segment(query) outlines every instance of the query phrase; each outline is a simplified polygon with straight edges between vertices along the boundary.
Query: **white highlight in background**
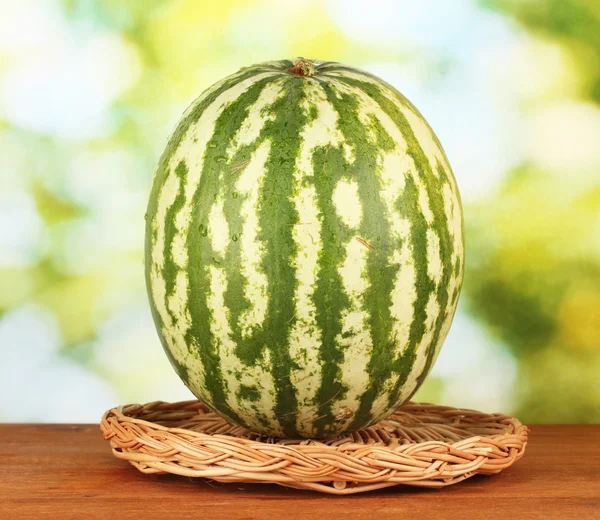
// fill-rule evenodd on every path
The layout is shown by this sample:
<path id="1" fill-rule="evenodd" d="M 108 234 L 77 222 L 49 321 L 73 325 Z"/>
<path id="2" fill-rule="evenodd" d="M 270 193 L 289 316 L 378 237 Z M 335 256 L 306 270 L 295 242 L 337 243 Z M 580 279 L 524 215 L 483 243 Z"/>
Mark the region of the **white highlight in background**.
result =
<path id="1" fill-rule="evenodd" d="M 467 314 L 459 303 L 452 326 L 430 376 L 443 379 L 443 390 L 440 404 L 465 408 L 471 408 L 490 413 L 500 412 L 509 414 L 513 404 L 512 390 L 517 376 L 517 363 L 504 346 L 489 336 L 483 327 Z"/>
<path id="2" fill-rule="evenodd" d="M 23 129 L 65 138 L 84 139 L 105 135 L 110 132 L 111 122 L 108 111 L 113 101 L 136 81 L 140 74 L 141 66 L 137 50 L 116 34 L 100 32 L 79 31 L 44 3 L 28 6 L 29 19 L 23 20 L 23 12 L 16 8 L 1 16 L 7 25 L 15 25 L 24 34 L 18 39 L 30 52 L 23 53 L 8 66 L 5 72 L 0 93 L 0 108 L 8 121 Z M 0 48 L 6 47 L 15 31 L 11 29 L 5 38 L 0 39 Z M 41 37 L 34 37 L 39 32 Z"/>
<path id="3" fill-rule="evenodd" d="M 0 421 L 7 420 L 14 422 L 92 422 L 97 423 L 105 410 L 120 403 L 118 397 L 109 384 L 97 375 L 59 353 L 61 341 L 58 324 L 53 314 L 41 306 L 28 305 L 8 312 L 0 321 L 0 345 L 3 361 L 0 365 L 0 407 Z"/>

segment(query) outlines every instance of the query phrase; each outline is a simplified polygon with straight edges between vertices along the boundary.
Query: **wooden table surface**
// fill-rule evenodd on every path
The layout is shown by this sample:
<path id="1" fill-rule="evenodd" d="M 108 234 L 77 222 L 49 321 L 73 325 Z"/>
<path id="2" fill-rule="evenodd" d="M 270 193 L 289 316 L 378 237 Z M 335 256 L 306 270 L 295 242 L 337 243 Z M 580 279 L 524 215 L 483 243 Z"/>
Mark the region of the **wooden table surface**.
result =
<path id="1" fill-rule="evenodd" d="M 143 475 L 126 462 L 114 458 L 97 425 L 68 425 L 0 424 L 0 518 L 8 519 L 53 517 L 59 520 L 73 518 L 149 519 L 210 518 L 237 519 L 269 518 L 277 520 L 318 518 L 371 519 L 395 518 L 404 520 L 430 518 L 441 520 L 457 518 L 474 518 L 522 520 L 527 518 L 562 519 L 600 519 L 600 425 L 531 426 L 530 440 L 524 458 L 500 474 L 487 477 L 479 476 L 440 490 L 426 490 L 401 486 L 363 494 L 341 497 L 288 489 L 274 485 L 224 484 L 168 475 Z"/>

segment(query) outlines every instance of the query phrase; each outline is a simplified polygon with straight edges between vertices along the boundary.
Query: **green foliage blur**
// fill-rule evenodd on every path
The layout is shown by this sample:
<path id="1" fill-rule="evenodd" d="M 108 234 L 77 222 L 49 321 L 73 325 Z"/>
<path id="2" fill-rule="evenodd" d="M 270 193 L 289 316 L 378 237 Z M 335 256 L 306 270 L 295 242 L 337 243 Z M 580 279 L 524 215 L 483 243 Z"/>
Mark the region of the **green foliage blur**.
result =
<path id="1" fill-rule="evenodd" d="M 525 162 L 507 173 L 500 189 L 490 197 L 472 204 L 470 210 L 474 216 L 467 221 L 470 259 L 466 283 L 468 307 L 475 316 L 487 325 L 489 331 L 502 339 L 518 361 L 519 371 L 514 412 L 532 422 L 598 422 L 600 418 L 600 172 L 597 160 L 569 161 L 569 151 L 552 161 L 555 151 L 547 150 L 548 161 Z M 534 36 L 559 47 L 572 64 L 572 74 L 577 76 L 576 98 L 597 112 L 600 101 L 600 2 L 578 0 L 535 0 L 524 2 L 513 0 L 488 0 L 487 5 L 513 19 Z M 586 128 L 588 121 L 575 110 L 559 119 L 549 120 L 545 124 L 563 126 L 549 131 L 556 134 L 555 147 L 584 147 L 578 137 L 586 131 L 598 151 L 599 128 Z M 550 99 L 547 104 L 558 103 L 562 101 Z"/>
<path id="2" fill-rule="evenodd" d="M 143 217 L 155 163 L 176 120 L 194 97 L 217 80 L 253 62 L 299 56 L 339 61 L 372 70 L 387 79 L 416 103 L 438 133 L 457 175 L 465 207 L 467 266 L 460 314 L 436 369 L 415 398 L 514 414 L 526 422 L 600 422 L 600 87 L 600 3 L 594 0 L 544 0 L 428 1 L 419 8 L 413 2 L 376 0 L 367 11 L 360 1 L 224 0 L 219 2 L 150 0 L 79 0 L 16 2 L 0 0 L 4 21 L 0 21 L 0 343 L 4 360 L 0 372 L 0 420 L 95 420 L 106 407 L 122 402 L 188 397 L 160 349 L 149 315 L 143 276 Z M 482 84 L 487 89 L 482 111 L 474 97 Z"/>

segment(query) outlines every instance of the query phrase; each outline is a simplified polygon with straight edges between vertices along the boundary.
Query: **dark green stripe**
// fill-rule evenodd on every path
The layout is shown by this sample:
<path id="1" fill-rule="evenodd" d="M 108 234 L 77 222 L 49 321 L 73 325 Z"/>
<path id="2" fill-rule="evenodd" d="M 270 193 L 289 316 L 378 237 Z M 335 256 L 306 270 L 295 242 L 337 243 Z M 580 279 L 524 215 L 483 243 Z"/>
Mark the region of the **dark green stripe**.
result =
<path id="1" fill-rule="evenodd" d="M 153 177 L 153 181 L 146 213 L 145 250 L 145 269 L 146 287 L 150 303 L 153 301 L 151 286 L 152 252 L 152 245 L 156 240 L 156 232 L 152 229 L 161 192 L 168 177 L 171 173 L 169 167 L 169 161 L 179 146 L 183 138 L 191 125 L 196 122 L 209 105 L 213 103 L 217 97 L 237 83 L 260 73 L 261 71 L 256 69 L 252 69 L 238 78 L 228 79 L 220 88 L 203 98 L 204 94 L 192 103 L 195 107 L 187 116 L 181 119 L 170 137 L 167 145 L 161 156 Z M 165 352 L 171 358 L 167 344 L 162 335 L 163 322 L 155 306 L 151 303 L 151 309 L 154 321 Z"/>
<path id="2" fill-rule="evenodd" d="M 284 95 L 273 105 L 273 112 L 279 116 L 265 125 L 264 135 L 271 137 L 273 145 L 265 169 L 265 177 L 259 197 L 261 203 L 259 209 L 259 238 L 265 246 L 262 268 L 268 280 L 268 305 L 262 331 L 263 344 L 270 350 L 273 377 L 276 383 L 276 394 L 275 412 L 285 435 L 297 436 L 296 420 L 297 404 L 296 392 L 291 380 L 291 371 L 299 368 L 291 357 L 289 340 L 295 312 L 294 297 L 297 283 L 292 260 L 297 253 L 293 235 L 293 225 L 298 222 L 298 215 L 293 203 L 295 161 L 298 156 L 301 143 L 301 132 L 307 122 L 307 117 L 301 107 L 305 96 L 303 78 L 290 75 L 285 77 Z"/>
<path id="3" fill-rule="evenodd" d="M 350 304 L 344 292 L 342 281 L 337 269 L 344 256 L 344 244 L 351 239 L 352 233 L 338 216 L 333 201 L 333 191 L 348 167 L 339 148 L 320 147 L 314 150 L 312 157 L 313 178 L 305 181 L 315 186 L 317 204 L 321 219 L 321 242 L 322 248 L 318 256 L 316 285 L 313 298 L 316 311 L 315 320 L 321 335 L 321 343 L 319 355 L 321 363 L 321 383 L 316 393 L 315 412 L 316 420 L 314 424 L 318 437 L 335 428 L 335 418 L 332 411 L 333 402 L 337 399 L 343 398 L 348 389 L 342 384 L 340 366 L 344 358 L 343 350 L 336 340 L 337 336 L 343 332 L 342 311 Z M 323 85 L 330 103 L 335 97 L 327 85 Z M 316 107 L 311 116 L 318 117 Z"/>
<path id="4" fill-rule="evenodd" d="M 167 211 L 165 219 L 165 237 L 163 251 L 163 257 L 165 260 L 161 275 L 165 281 L 166 293 L 166 298 L 174 292 L 176 278 L 179 268 L 172 257 L 171 252 L 171 244 L 175 235 L 177 234 L 177 229 L 175 223 L 175 218 L 177 214 L 183 207 L 185 200 L 185 184 L 188 172 L 188 168 L 185 161 L 181 160 L 175 168 L 174 173 L 179 180 L 179 184 L 177 194 L 172 205 Z M 189 383 L 188 378 L 188 371 L 186 367 L 177 361 L 169 350 L 167 350 L 167 355 L 172 365 L 178 374 L 187 385 Z M 169 308 L 167 299 L 166 305 L 167 311 L 173 321 L 176 322 L 177 318 Z"/>
<path id="5" fill-rule="evenodd" d="M 224 82 L 222 86 L 208 95 L 203 94 L 191 104 L 196 105 L 185 117 L 181 119 L 170 137 L 167 145 L 161 156 L 157 167 L 155 171 L 146 214 L 145 253 L 145 271 L 146 287 L 151 306 L 151 310 L 156 328 L 164 350 L 170 362 L 185 383 L 188 384 L 188 369 L 182 365 L 173 357 L 162 331 L 164 324 L 153 302 L 151 283 L 151 275 L 153 266 L 152 255 L 152 246 L 156 241 L 156 233 L 153 229 L 153 225 L 161 192 L 168 177 L 171 173 L 169 166 L 169 162 L 179 146 L 190 126 L 196 122 L 206 109 L 210 105 L 223 93 L 239 82 L 258 74 L 262 71 L 254 69 L 237 78 L 232 78 Z M 171 242 L 174 231 L 168 227 L 173 225 L 172 218 L 174 213 L 171 211 L 166 217 L 165 234 L 170 236 L 169 241 L 165 240 L 165 247 Z M 169 294 L 174 286 L 174 279 L 167 274 L 166 286 Z M 178 174 L 181 182 L 185 177 L 187 172 L 180 170 Z M 204 399 L 208 404 L 212 404 L 212 399 L 210 395 L 205 395 Z M 181 190 L 175 201 L 176 206 L 181 208 L 181 204 L 178 200 L 181 196 Z M 199 347 L 196 343 L 191 350 L 192 354 Z M 165 256 L 165 264 L 169 263 L 168 256 Z"/>
<path id="6" fill-rule="evenodd" d="M 389 358 L 385 359 L 390 350 L 389 338 L 391 322 L 390 310 L 393 279 L 389 271 L 389 258 L 396 246 L 389 234 L 387 211 L 381 197 L 381 186 L 376 173 L 379 150 L 392 150 L 394 143 L 376 120 L 372 120 L 370 125 L 365 125 L 359 118 L 359 101 L 354 96 L 342 93 L 339 99 L 327 82 L 322 82 L 327 98 L 339 115 L 338 126 L 346 142 L 355 151 L 355 163 L 349 164 L 345 161 L 341 147 L 328 150 L 326 166 L 323 170 L 323 150 L 314 155 L 315 179 L 320 211 L 323 216 L 323 251 L 319 259 L 319 277 L 314 298 L 317 310 L 317 322 L 323 333 L 323 344 L 321 349 L 323 377 L 317 398 L 321 404 L 318 415 L 322 418 L 315 422 L 319 435 L 336 432 L 346 419 L 336 420 L 333 413 L 333 404 L 345 396 L 349 388 L 342 387 L 343 374 L 339 371 L 344 358 L 344 347 L 337 343 L 336 337 L 342 330 L 342 311 L 348 308 L 349 302 L 343 288 L 338 269 L 345 260 L 345 244 L 359 236 L 373 247 L 367 252 L 366 275 L 369 284 L 364 296 L 364 307 L 368 312 L 368 327 L 373 347 L 373 358 L 376 362 L 369 367 L 370 376 L 375 378 L 389 366 Z M 333 192 L 338 182 L 344 177 L 357 182 L 359 198 L 363 208 L 363 217 L 358 232 L 345 226 L 337 214 L 333 202 Z M 369 130 L 374 130 L 377 142 L 371 142 Z M 367 410 L 355 419 L 360 422 L 371 410 Z"/>
<path id="7" fill-rule="evenodd" d="M 272 65 L 267 62 L 260 63 L 247 67 L 240 69 L 241 70 L 247 70 L 249 71 L 254 70 L 258 70 L 259 72 L 272 71 L 281 72 L 285 72 L 294 65 L 294 62 L 290 60 L 284 59 L 285 60 L 273 61 Z"/>
<path id="8" fill-rule="evenodd" d="M 236 192 L 235 186 L 256 151 L 268 136 L 267 129 L 263 127 L 257 139 L 251 143 L 242 146 L 225 166 L 220 185 L 221 193 L 224 198 L 224 212 L 230 231 L 230 240 L 223 263 L 226 270 L 227 288 L 224 295 L 225 305 L 229 310 L 229 320 L 232 331 L 232 339 L 236 345 L 236 354 L 245 366 L 254 366 L 263 360 L 266 346 L 263 331 L 259 326 L 246 338 L 242 337 L 239 321 L 241 314 L 254 305 L 247 298 L 245 292 L 248 281 L 244 276 L 240 268 L 242 260 L 241 251 L 241 233 L 245 222 L 240 213 L 245 197 Z M 240 101 L 239 107 L 232 107 L 231 129 L 236 129 L 241 125 L 250 108 L 257 100 L 264 87 L 273 80 L 257 82 Z M 269 421 L 256 402 L 256 396 L 262 394 L 264 390 L 260 387 L 242 385 L 236 398 L 245 409 L 251 410 L 255 417 L 266 427 Z M 220 141 L 224 154 L 232 136 L 225 134 Z M 237 373 L 235 377 L 240 381 L 243 374 Z M 272 113 L 274 108 L 265 109 Z"/>
<path id="9" fill-rule="evenodd" d="M 444 210 L 442 190 L 432 190 L 436 199 L 436 204 L 441 204 L 443 210 L 439 216 L 440 227 L 438 235 L 440 239 L 440 255 L 442 259 L 443 271 L 438 290 L 438 301 L 440 305 L 440 312 L 435 325 L 435 330 L 430 347 L 427 353 L 426 366 L 417 380 L 417 385 L 410 397 L 414 394 L 430 371 L 435 355 L 435 348 L 439 341 L 446 339 L 440 337 L 442 327 L 448 320 L 452 320 L 455 312 L 458 295 L 460 291 L 462 279 L 460 269 L 460 256 L 457 255 L 456 264 L 452 263 L 451 258 L 455 251 L 455 244 L 449 229 L 450 223 Z M 448 171 L 438 162 L 437 167 L 439 182 L 456 186 L 452 172 Z M 447 289 L 454 270 L 460 272 L 456 272 L 457 285 L 450 300 Z M 454 209 L 462 212 L 460 207 Z"/>
<path id="10" fill-rule="evenodd" d="M 441 164 L 430 164 L 428 158 L 419 144 L 409 123 L 397 105 L 379 93 L 377 101 L 395 120 L 406 139 L 410 155 L 414 161 L 419 175 L 426 189 L 429 200 L 430 208 L 433 214 L 433 221 L 431 225 L 438 235 L 440 244 L 440 256 L 443 269 L 441 278 L 436 295 L 440 310 L 439 314 L 434 325 L 434 331 L 431 342 L 427 347 L 426 364 L 424 369 L 417 379 L 416 391 L 430 370 L 434 358 L 435 348 L 440 338 L 440 332 L 445 321 L 452 318 L 447 314 L 449 309 L 447 287 L 454 267 L 451 260 L 454 249 L 454 244 L 445 210 L 442 187 L 445 183 L 449 182 L 451 187 L 456 186 L 451 170 L 446 172 Z M 392 92 L 397 94 L 398 101 L 406 106 L 419 117 L 423 117 L 404 97 L 391 87 Z M 401 378 L 390 397 L 390 406 L 395 403 L 405 378 Z M 433 170 L 436 166 L 438 171 L 438 178 L 434 175 Z"/>
<path id="11" fill-rule="evenodd" d="M 210 286 L 209 266 L 224 268 L 233 258 L 221 257 L 212 248 L 208 219 L 212 208 L 223 187 L 231 182 L 232 167 L 226 162 L 226 151 L 233 137 L 247 115 L 246 108 L 256 101 L 261 91 L 273 78 L 267 78 L 259 81 L 227 106 L 215 123 L 215 131 L 208 143 L 205 151 L 203 168 L 198 188 L 192 199 L 192 213 L 190 230 L 186 239 L 189 257 L 188 264 L 188 304 L 191 320 L 191 326 L 186 336 L 187 343 L 198 345 L 198 355 L 204 367 L 205 383 L 215 407 L 220 412 L 239 423 L 244 424 L 236 412 L 229 407 L 225 398 L 229 392 L 223 377 L 223 371 L 232 369 L 222 367 L 219 355 L 219 347 L 210 329 L 209 325 L 213 317 L 208 307 L 208 297 Z M 233 328 L 234 323 L 230 320 L 229 326 Z M 231 243 L 235 243 L 230 235 Z M 228 208 L 231 217 L 232 211 Z"/>
<path id="12" fill-rule="evenodd" d="M 168 209 L 166 213 L 164 230 L 165 236 L 163 250 L 164 266 L 162 272 L 162 276 L 165 282 L 166 292 L 167 296 L 172 294 L 174 290 L 176 278 L 179 268 L 172 257 L 171 250 L 172 241 L 177 233 L 177 229 L 175 220 L 176 216 L 183 207 L 185 200 L 185 185 L 188 172 L 188 167 L 184 160 L 181 160 L 175 168 L 174 173 L 179 180 L 179 184 L 177 194 L 172 205 Z M 177 319 L 167 305 L 167 310 L 173 320 Z"/>
<path id="13" fill-rule="evenodd" d="M 202 357 L 207 373 L 207 383 L 216 406 L 222 413 L 244 424 L 226 404 L 225 399 L 228 390 L 224 385 L 218 353 L 206 324 L 210 319 L 205 293 L 193 297 L 193 288 L 209 284 L 206 266 L 216 263 L 225 268 L 228 286 L 225 296 L 237 355 L 244 364 L 251 367 L 263 361 L 265 348 L 269 348 L 273 375 L 277 383 L 275 411 L 286 434 L 293 435 L 295 430 L 296 395 L 289 377 L 294 364 L 289 355 L 289 331 L 294 310 L 295 272 L 289 261 L 296 254 L 292 236 L 292 224 L 298 220 L 292 201 L 293 171 L 305 118 L 300 109 L 302 79 L 283 75 L 286 79 L 284 95 L 269 109 L 280 117 L 266 123 L 257 141 L 241 149 L 229 163 L 223 160 L 232 137 L 247 114 L 247 108 L 256 101 L 262 89 L 272 78 L 259 82 L 228 108 L 216 123 L 216 131 L 208 146 L 200 187 L 194 199 L 193 227 L 188 242 L 196 245 L 190 252 L 190 313 L 193 320 L 192 333 L 202 345 Z M 239 232 L 243 223 L 240 215 L 241 197 L 234 194 L 234 185 L 242 170 L 239 165 L 250 159 L 251 154 L 266 137 L 275 142 L 265 166 L 265 176 L 259 198 L 259 237 L 266 249 L 262 267 L 268 281 L 268 306 L 263 326 L 246 338 L 241 337 L 238 322 L 241 313 L 251 305 L 243 296 L 246 283 L 239 269 L 240 254 L 239 241 L 232 238 Z M 193 236 L 206 224 L 215 196 L 219 191 L 225 195 L 225 213 L 231 232 L 230 245 L 224 258 L 218 258 L 212 250 L 209 241 L 197 248 L 200 236 Z M 239 398 L 245 399 L 244 407 L 259 411 L 251 398 L 265 389 L 242 387 Z M 264 415 L 258 414 L 258 419 L 266 425 L 267 421 Z"/>
<path id="14" fill-rule="evenodd" d="M 315 67 L 315 71 L 318 72 L 324 72 L 337 68 L 339 65 L 339 63 L 332 61 L 324 61 L 324 62 Z"/>
<path id="15" fill-rule="evenodd" d="M 414 161 L 418 175 L 425 187 L 428 195 L 433 216 L 432 228 L 437 232 L 440 240 L 440 255 L 443 268 L 442 279 L 437 292 L 437 299 L 440 306 L 440 313 L 435 323 L 432 343 L 428 347 L 426 368 L 419 378 L 422 379 L 430 366 L 433 356 L 433 347 L 437 341 L 445 315 L 447 300 L 446 289 L 451 267 L 451 257 L 453 245 L 444 208 L 441 186 L 442 179 L 437 179 L 433 173 L 427 157 L 418 142 L 407 119 L 395 103 L 387 98 L 375 84 L 348 78 L 343 78 L 343 82 L 361 89 L 370 96 L 395 123 L 406 139 L 408 154 Z M 397 206 L 399 213 L 410 220 L 412 226 L 411 233 L 411 243 L 416 275 L 416 284 L 417 296 L 414 306 L 414 315 L 409 334 L 409 343 L 403 354 L 394 364 L 392 370 L 399 375 L 398 381 L 391 393 L 389 399 L 390 406 L 394 406 L 416 358 L 417 348 L 425 333 L 426 307 L 430 295 L 436 287 L 427 274 L 427 243 L 426 234 L 428 225 L 418 205 L 418 191 L 415 181 L 407 175 L 406 184 Z M 366 413 L 366 409 L 370 409 L 378 392 L 371 389 L 371 395 L 365 395 L 361 401 L 360 411 Z M 371 383 L 380 389 L 382 381 L 373 379 Z M 403 103 L 405 99 L 399 95 L 398 101 Z M 355 422 L 359 424 L 360 418 Z"/>
<path id="16" fill-rule="evenodd" d="M 404 189 L 397 203 L 397 209 L 400 215 L 410 220 L 411 224 L 410 246 L 413 253 L 416 281 L 417 296 L 413 305 L 413 319 L 410 326 L 408 344 L 405 348 L 401 357 L 395 360 L 392 354 L 397 348 L 396 342 L 391 333 L 391 315 L 389 319 L 389 324 L 385 329 L 385 340 L 381 342 L 381 347 L 374 351 L 369 366 L 370 383 L 367 390 L 361 397 L 358 412 L 350 428 L 357 428 L 376 420 L 371 414 L 372 405 L 376 398 L 380 395 L 384 388 L 383 383 L 389 379 L 393 373 L 398 373 L 401 379 L 405 381 L 414 360 L 417 346 L 425 332 L 426 306 L 429 294 L 432 289 L 432 284 L 427 275 L 426 252 L 426 233 L 427 225 L 423 216 L 420 211 L 418 201 L 418 191 L 413 179 L 407 175 Z M 389 264 L 389 283 L 393 286 L 394 275 L 405 266 Z M 384 313 L 389 314 L 389 304 Z"/>

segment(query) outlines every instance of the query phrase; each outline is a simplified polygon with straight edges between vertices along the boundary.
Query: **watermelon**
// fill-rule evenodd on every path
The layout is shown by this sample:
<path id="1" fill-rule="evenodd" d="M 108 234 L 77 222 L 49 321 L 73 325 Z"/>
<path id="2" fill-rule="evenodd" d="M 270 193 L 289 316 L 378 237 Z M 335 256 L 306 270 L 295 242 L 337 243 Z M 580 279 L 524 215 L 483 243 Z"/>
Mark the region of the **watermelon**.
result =
<path id="1" fill-rule="evenodd" d="M 233 423 L 269 436 L 325 438 L 366 427 L 388 416 L 412 396 L 431 369 L 449 329 L 456 307 L 463 278 L 464 256 L 462 207 L 455 179 L 438 139 L 417 109 L 393 87 L 370 73 L 335 62 L 299 59 L 267 62 L 244 68 L 207 89 L 188 108 L 177 125 L 156 168 L 146 216 L 145 267 L 147 287 L 156 328 L 172 366 L 194 395 Z"/>

